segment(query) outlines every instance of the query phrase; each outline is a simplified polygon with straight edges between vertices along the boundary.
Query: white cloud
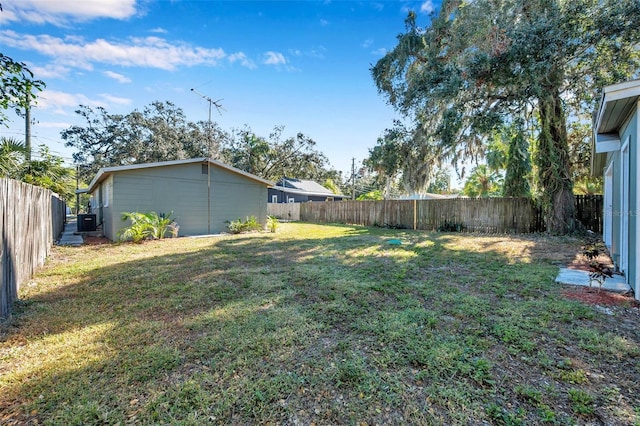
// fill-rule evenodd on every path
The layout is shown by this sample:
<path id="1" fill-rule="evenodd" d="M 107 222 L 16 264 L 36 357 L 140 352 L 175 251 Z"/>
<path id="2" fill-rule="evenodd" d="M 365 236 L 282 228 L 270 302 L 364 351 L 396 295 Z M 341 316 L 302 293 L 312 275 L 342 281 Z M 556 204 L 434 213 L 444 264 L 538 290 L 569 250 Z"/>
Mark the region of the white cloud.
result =
<path id="1" fill-rule="evenodd" d="M 150 32 L 154 33 L 165 34 L 169 32 L 166 29 L 158 27 L 158 28 L 151 29 Z"/>
<path id="2" fill-rule="evenodd" d="M 35 79 L 44 79 L 63 78 L 67 77 L 70 72 L 70 68 L 66 66 L 59 64 L 48 64 L 42 67 L 29 64 L 29 69 L 33 72 Z"/>
<path id="3" fill-rule="evenodd" d="M 368 48 L 373 44 L 373 40 L 371 39 L 367 39 L 362 43 L 362 47 L 364 48 Z"/>
<path id="4" fill-rule="evenodd" d="M 94 63 L 110 64 L 128 67 L 142 67 L 172 70 L 182 66 L 217 65 L 219 61 L 227 56 L 223 49 L 212 49 L 194 46 L 184 42 L 170 42 L 165 39 L 157 37 L 131 38 L 125 41 L 113 41 L 102 39 L 86 41 L 77 37 L 64 39 L 47 35 L 37 35 L 19 34 L 10 30 L 0 31 L 0 43 L 8 46 L 25 50 L 31 50 L 52 58 L 56 64 L 76 67 L 92 71 Z"/>
<path id="5" fill-rule="evenodd" d="M 255 69 L 256 67 L 255 63 L 251 60 L 247 58 L 246 54 L 242 52 L 237 52 L 239 53 L 235 53 L 228 56 L 228 61 L 233 64 L 233 63 L 238 62 L 243 66 L 250 69 Z"/>
<path id="6" fill-rule="evenodd" d="M 99 95 L 102 99 L 106 100 L 108 104 L 128 105 L 132 103 L 132 100 L 128 98 L 124 98 L 111 95 L 107 94 L 99 94 Z"/>
<path id="7" fill-rule="evenodd" d="M 288 52 L 290 56 L 301 57 L 308 57 L 318 59 L 324 59 L 327 49 L 323 46 L 319 46 L 303 51 L 299 49 L 289 49 Z"/>
<path id="8" fill-rule="evenodd" d="M 59 91 L 45 89 L 38 97 L 37 104 L 37 108 L 51 110 L 57 114 L 70 115 L 81 105 L 85 105 L 91 107 L 103 107 L 107 108 L 111 105 L 128 105 L 132 103 L 132 99 L 118 97 L 107 94 L 103 94 L 97 95 L 102 99 L 92 99 L 81 93 L 67 93 Z"/>
<path id="9" fill-rule="evenodd" d="M 421 13 L 429 14 L 436 10 L 432 1 L 433 0 L 427 0 L 421 5 L 420 10 Z"/>
<path id="10" fill-rule="evenodd" d="M 103 72 L 104 75 L 121 83 L 131 83 L 131 79 L 121 74 L 111 71 L 107 71 Z"/>
<path id="11" fill-rule="evenodd" d="M 286 59 L 283 54 L 278 52 L 269 51 L 265 53 L 265 59 L 263 63 L 267 65 L 283 65 L 287 63 Z"/>
<path id="12" fill-rule="evenodd" d="M 71 108 L 75 110 L 79 105 L 86 105 L 92 107 L 102 106 L 106 107 L 108 105 L 104 102 L 93 100 L 82 94 L 74 94 L 45 89 L 38 97 L 37 104 L 37 108 L 52 110 L 56 113 L 65 115 L 69 115 L 71 113 L 66 109 Z"/>
<path id="13" fill-rule="evenodd" d="M 372 54 L 377 55 L 383 56 L 387 54 L 387 52 L 388 52 L 386 48 L 379 48 L 372 52 Z"/>
<path id="14" fill-rule="evenodd" d="M 329 21 L 328 21 L 324 19 L 320 19 L 320 25 L 324 27 L 324 26 L 328 26 L 329 25 Z"/>
<path id="15" fill-rule="evenodd" d="M 48 0 L 21 0 L 8 2 L 4 6 L 3 19 L 7 21 L 27 21 L 39 24 L 49 23 L 62 26 L 74 21 L 82 22 L 100 18 L 109 18 L 122 20 L 130 18 L 137 13 L 136 0 L 58 0 L 54 1 Z"/>

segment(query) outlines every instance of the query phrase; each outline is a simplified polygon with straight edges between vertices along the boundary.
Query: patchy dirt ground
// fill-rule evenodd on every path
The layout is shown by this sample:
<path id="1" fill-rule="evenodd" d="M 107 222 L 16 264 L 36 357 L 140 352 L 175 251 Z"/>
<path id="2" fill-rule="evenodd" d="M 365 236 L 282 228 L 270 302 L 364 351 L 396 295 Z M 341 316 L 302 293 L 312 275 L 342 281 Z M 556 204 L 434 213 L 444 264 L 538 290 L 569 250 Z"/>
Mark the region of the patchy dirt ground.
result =
<path id="1" fill-rule="evenodd" d="M 580 301 L 587 304 L 605 306 L 616 306 L 626 308 L 631 308 L 640 309 L 640 302 L 634 299 L 631 294 L 622 294 L 591 287 L 567 286 L 562 293 L 566 298 Z"/>
<path id="2" fill-rule="evenodd" d="M 85 236 L 83 237 L 84 241 L 84 244 L 89 245 L 94 245 L 107 244 L 111 243 L 111 241 L 105 237 Z"/>
<path id="3" fill-rule="evenodd" d="M 284 223 L 279 233 L 231 236 L 223 239 L 179 239 L 138 244 L 110 244 L 103 238 L 87 237 L 84 247 L 56 247 L 45 270 L 26 289 L 14 321 L 0 332 L 0 424 L 128 424 L 153 422 L 163 424 L 265 424 L 628 425 L 640 425 L 640 306 L 633 298 L 597 289 L 555 284 L 558 267 L 589 268 L 576 237 L 459 235 Z M 390 247 L 387 240 L 400 238 L 403 245 Z"/>
<path id="4" fill-rule="evenodd" d="M 634 294 L 630 291 L 624 294 L 593 287 L 569 286 L 561 293 L 569 299 L 577 300 L 590 305 L 611 306 L 616 306 L 626 308 L 640 308 L 640 302 L 634 298 Z M 590 264 L 590 260 L 584 255 L 580 253 L 576 253 L 574 257 L 567 263 L 566 267 L 571 269 L 587 271 L 591 271 Z M 593 260 L 612 269 L 614 265 L 607 253 L 602 253 Z M 569 258 L 571 253 L 567 252 L 565 257 Z"/>

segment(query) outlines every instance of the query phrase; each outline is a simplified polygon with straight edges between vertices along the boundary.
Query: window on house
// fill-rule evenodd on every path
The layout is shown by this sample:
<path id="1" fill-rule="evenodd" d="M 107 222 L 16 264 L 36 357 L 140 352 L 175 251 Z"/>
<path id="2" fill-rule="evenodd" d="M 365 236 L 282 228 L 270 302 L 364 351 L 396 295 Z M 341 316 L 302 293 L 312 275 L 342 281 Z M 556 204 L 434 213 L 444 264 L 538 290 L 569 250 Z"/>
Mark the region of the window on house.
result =
<path id="1" fill-rule="evenodd" d="M 208 164 L 202 164 L 202 166 L 201 173 L 205 175 L 209 174 L 208 173 Z"/>
<path id="2" fill-rule="evenodd" d="M 271 202 L 274 203 L 278 203 L 278 196 L 276 195 L 272 195 Z"/>
<path id="3" fill-rule="evenodd" d="M 295 203 L 295 199 L 290 197 L 288 199 L 288 203 Z"/>
<path id="4" fill-rule="evenodd" d="M 107 184 L 105 187 L 105 190 L 103 203 L 103 207 L 108 207 L 111 194 L 111 185 Z"/>

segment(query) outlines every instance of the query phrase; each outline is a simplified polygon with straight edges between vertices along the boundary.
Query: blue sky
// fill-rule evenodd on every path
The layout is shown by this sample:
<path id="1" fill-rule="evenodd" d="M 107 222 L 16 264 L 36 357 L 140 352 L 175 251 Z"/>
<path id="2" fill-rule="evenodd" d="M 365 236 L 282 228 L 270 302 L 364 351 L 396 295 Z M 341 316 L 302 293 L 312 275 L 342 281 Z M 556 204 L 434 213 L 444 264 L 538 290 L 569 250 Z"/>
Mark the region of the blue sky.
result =
<path id="1" fill-rule="evenodd" d="M 377 92 L 368 69 L 396 44 L 396 36 L 404 30 L 404 21 L 409 10 L 416 10 L 423 25 L 439 2 L 435 0 L 409 1 L 267 1 L 27 0 L 3 0 L 0 16 L 0 52 L 24 63 L 47 85 L 31 115 L 37 121 L 32 130 L 32 145 L 46 144 L 53 152 L 70 160 L 72 150 L 65 148 L 59 132 L 73 124 L 84 124 L 74 112 L 79 105 L 104 106 L 109 113 L 126 113 L 157 101 L 170 101 L 182 108 L 190 121 L 207 120 L 208 103 L 192 92 L 191 88 L 221 103 L 224 109 L 221 115 L 213 111 L 212 118 L 224 131 L 249 125 L 258 135 L 267 136 L 276 124 L 285 126 L 284 137 L 301 132 L 313 139 L 335 168 L 345 172 L 350 170 L 352 157 L 360 164 L 385 128 L 390 127 L 396 114 Z M 0 129 L 1 135 L 23 139 L 25 122 L 10 113 L 9 128 Z"/>

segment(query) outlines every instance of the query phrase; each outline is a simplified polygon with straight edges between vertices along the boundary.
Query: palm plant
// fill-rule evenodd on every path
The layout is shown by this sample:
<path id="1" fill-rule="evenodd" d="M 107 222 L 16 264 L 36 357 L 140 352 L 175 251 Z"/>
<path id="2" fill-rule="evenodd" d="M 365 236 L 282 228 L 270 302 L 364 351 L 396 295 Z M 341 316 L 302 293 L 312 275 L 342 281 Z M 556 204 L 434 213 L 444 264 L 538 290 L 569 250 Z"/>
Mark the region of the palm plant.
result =
<path id="1" fill-rule="evenodd" d="M 171 228 L 176 226 L 171 217 L 173 211 L 166 215 L 153 212 L 124 212 L 122 215 L 122 221 L 130 220 L 131 225 L 120 230 L 118 236 L 121 241 L 132 241 L 136 243 L 148 238 L 155 239 L 162 239 Z"/>
<path id="2" fill-rule="evenodd" d="M 122 221 L 130 220 L 131 224 L 130 226 L 123 228 L 118 232 L 119 241 L 133 241 L 134 243 L 138 243 L 147 238 L 151 235 L 151 226 L 149 219 L 145 213 L 135 212 L 124 212 L 122 215 Z"/>
<path id="3" fill-rule="evenodd" d="M 15 178 L 19 178 L 20 172 L 26 156 L 26 149 L 24 144 L 16 139 L 3 137 L 0 140 L 0 177 Z"/>
<path id="4" fill-rule="evenodd" d="M 464 186 L 463 191 L 464 195 L 472 197 L 485 197 L 499 194 L 501 182 L 501 178 L 499 174 L 492 170 L 486 165 L 478 165 L 472 172 Z"/>
<path id="5" fill-rule="evenodd" d="M 162 239 L 169 230 L 173 221 L 171 217 L 173 211 L 166 215 L 164 214 L 158 214 L 155 212 L 151 212 L 145 213 L 149 224 L 150 232 L 150 236 L 155 239 Z"/>

